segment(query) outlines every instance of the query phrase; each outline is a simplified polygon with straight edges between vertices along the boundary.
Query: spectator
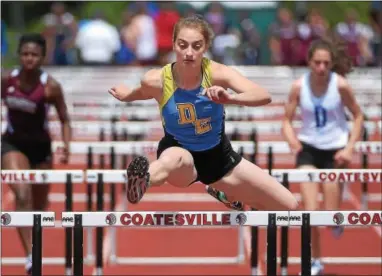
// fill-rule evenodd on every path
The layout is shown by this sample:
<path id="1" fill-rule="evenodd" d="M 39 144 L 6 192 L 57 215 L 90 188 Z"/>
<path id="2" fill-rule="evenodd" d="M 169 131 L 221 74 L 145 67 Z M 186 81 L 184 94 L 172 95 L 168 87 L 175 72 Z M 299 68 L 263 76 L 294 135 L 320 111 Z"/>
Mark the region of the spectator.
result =
<path id="1" fill-rule="evenodd" d="M 293 48 L 296 42 L 297 32 L 296 25 L 293 19 L 291 12 L 285 8 L 281 8 L 278 12 L 277 22 L 270 26 L 270 32 L 271 36 L 269 41 L 271 53 L 271 60 L 274 65 L 294 65 L 296 61 L 295 55 L 294 54 L 295 52 Z"/>
<path id="2" fill-rule="evenodd" d="M 156 28 L 157 40 L 159 56 L 159 62 L 162 66 L 168 63 L 168 55 L 172 52 L 173 46 L 172 41 L 173 29 L 176 23 L 180 18 L 178 11 L 174 8 L 174 4 L 170 2 L 160 2 L 160 10 L 155 20 Z"/>
<path id="3" fill-rule="evenodd" d="M 244 12 L 241 14 L 240 27 L 242 42 L 238 50 L 239 57 L 240 61 L 240 64 L 247 65 L 257 65 L 259 61 L 260 43 L 260 34 L 257 29 L 248 12 Z"/>
<path id="4" fill-rule="evenodd" d="M 136 61 L 135 53 L 134 52 L 133 48 L 129 43 L 129 38 L 127 34 L 127 30 L 128 30 L 133 18 L 134 14 L 134 12 L 126 10 L 123 14 L 122 17 L 122 25 L 120 29 L 120 33 L 121 47 L 117 54 L 116 59 L 118 64 L 131 64 Z"/>
<path id="5" fill-rule="evenodd" d="M 221 33 L 215 36 L 212 45 L 212 49 L 213 59 L 218 62 L 223 63 L 227 65 L 232 65 L 237 64 L 237 56 L 236 49 L 240 46 L 241 40 L 241 34 L 239 30 L 231 27 L 227 24 L 225 29 L 221 30 Z"/>
<path id="6" fill-rule="evenodd" d="M 360 65 L 363 63 L 361 53 L 360 46 L 361 38 L 361 34 L 363 26 L 358 21 L 358 15 L 356 11 L 351 9 L 346 12 L 346 18 L 345 22 L 338 23 L 335 29 L 335 33 L 342 39 L 347 43 L 348 50 L 348 54 L 352 57 L 353 63 L 355 65 Z"/>
<path id="7" fill-rule="evenodd" d="M 310 13 L 305 15 L 302 22 L 299 22 L 297 26 L 297 40 L 294 48 L 295 50 L 296 61 L 296 65 L 305 66 L 307 65 L 307 59 L 306 59 L 310 45 L 313 41 L 317 39 L 322 38 L 327 34 L 328 26 L 318 11 L 313 9 Z"/>
<path id="8" fill-rule="evenodd" d="M 146 8 L 146 3 L 142 2 L 137 2 L 136 4 L 137 10 L 135 15 L 132 20 L 131 24 L 124 30 L 123 36 L 126 42 L 133 50 L 135 54 L 137 60 L 139 64 L 144 65 L 152 65 L 157 63 L 157 46 L 155 22 L 148 14 Z"/>
<path id="9" fill-rule="evenodd" d="M 226 28 L 227 24 L 226 20 L 225 19 L 224 9 L 221 3 L 217 2 L 212 2 L 210 5 L 208 10 L 205 16 L 206 21 L 210 24 L 216 36 L 222 34 Z"/>
<path id="10" fill-rule="evenodd" d="M 66 12 L 66 7 L 64 3 L 60 2 L 54 2 L 51 7 L 51 12 L 43 17 L 45 28 L 43 32 L 47 42 L 47 52 L 46 63 L 50 64 L 61 65 L 66 65 L 71 64 L 75 62 L 75 50 L 74 46 L 77 33 L 78 29 L 76 21 L 71 13 Z"/>
<path id="11" fill-rule="evenodd" d="M 381 40 L 382 22 L 381 9 L 381 5 L 379 5 L 379 10 L 377 9 L 371 9 L 369 13 L 369 17 L 371 29 L 370 40 L 370 45 L 372 56 L 372 60 L 370 64 L 370 65 L 375 66 L 379 66 L 382 64 L 381 51 L 382 53 Z M 382 2 L 377 1 L 380 3 Z"/>
<path id="12" fill-rule="evenodd" d="M 2 57 L 6 55 L 7 53 L 8 45 L 6 33 L 6 26 L 4 21 L 2 19 L 1 21 L 1 53 Z"/>
<path id="13" fill-rule="evenodd" d="M 192 6 L 188 6 L 190 7 L 187 7 L 183 14 L 183 17 L 189 17 L 196 14 L 197 12 Z"/>
<path id="14" fill-rule="evenodd" d="M 115 60 L 115 55 L 119 50 L 121 46 L 119 32 L 118 34 L 117 28 L 105 21 L 104 17 L 101 12 L 97 12 L 93 20 L 87 23 L 87 25 L 80 29 L 76 41 L 76 45 L 79 50 L 82 63 L 88 65 L 104 65 L 113 63 Z"/>

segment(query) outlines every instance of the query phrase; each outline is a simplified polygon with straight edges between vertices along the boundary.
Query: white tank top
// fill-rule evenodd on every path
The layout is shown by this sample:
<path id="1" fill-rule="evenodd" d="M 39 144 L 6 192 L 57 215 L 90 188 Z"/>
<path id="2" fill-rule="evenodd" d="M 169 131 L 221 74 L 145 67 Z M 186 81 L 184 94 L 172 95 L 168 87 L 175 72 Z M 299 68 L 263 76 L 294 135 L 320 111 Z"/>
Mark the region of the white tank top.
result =
<path id="1" fill-rule="evenodd" d="M 135 20 L 138 20 L 137 24 L 140 29 L 139 36 L 137 37 L 136 54 L 137 58 L 142 61 L 155 59 L 157 52 L 157 47 L 156 32 L 155 23 L 153 19 L 149 16 L 145 15 L 141 15 Z"/>
<path id="2" fill-rule="evenodd" d="M 303 76 L 300 94 L 300 105 L 302 121 L 302 127 L 299 132 L 298 137 L 300 141 L 310 145 L 318 149 L 327 150 L 332 150 L 341 148 L 346 146 L 349 138 L 349 130 L 345 112 L 345 108 L 342 102 L 340 94 L 338 90 L 338 76 L 335 72 L 331 73 L 329 84 L 326 93 L 319 97 L 314 96 L 311 90 L 309 80 L 310 73 L 308 73 Z"/>

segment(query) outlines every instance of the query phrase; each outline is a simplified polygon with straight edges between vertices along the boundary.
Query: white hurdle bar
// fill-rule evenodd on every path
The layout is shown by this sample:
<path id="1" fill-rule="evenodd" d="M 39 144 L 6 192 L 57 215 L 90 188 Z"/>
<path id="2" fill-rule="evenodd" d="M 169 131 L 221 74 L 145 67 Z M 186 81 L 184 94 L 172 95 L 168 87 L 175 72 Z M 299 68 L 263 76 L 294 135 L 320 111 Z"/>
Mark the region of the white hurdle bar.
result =
<path id="1" fill-rule="evenodd" d="M 277 267 L 277 226 L 296 226 L 301 227 L 301 261 L 302 275 L 309 275 L 311 267 L 311 239 L 310 234 L 311 226 L 327 226 L 331 227 L 342 226 L 352 226 L 369 227 L 382 225 L 382 211 L 371 211 L 365 212 L 357 210 L 353 211 L 345 211 L 262 211 L 226 212 L 182 212 L 66 212 L 62 212 L 62 226 L 72 228 L 79 240 L 73 240 L 75 255 L 82 257 L 83 243 L 82 239 L 83 227 L 136 227 L 149 228 L 174 227 L 178 229 L 185 227 L 238 227 L 249 226 L 254 227 L 267 226 L 267 275 L 276 275 Z M 240 246 L 238 255 L 229 259 L 225 257 L 201 258 L 177 257 L 153 257 L 149 258 L 129 257 L 119 257 L 115 260 L 117 264 L 132 265 L 139 265 L 200 264 L 229 264 L 233 261 L 244 261 L 244 252 L 240 252 Z M 75 275 L 83 275 L 82 258 L 74 259 Z M 102 252 L 97 252 L 97 265 L 96 269 L 97 275 L 102 275 L 103 270 L 102 257 Z M 372 264 L 382 264 L 381 259 Z M 257 275 L 257 270 L 252 270 L 252 275 Z M 102 247 L 97 248 L 102 251 Z"/>
<path id="2" fill-rule="evenodd" d="M 73 210 L 73 203 L 72 199 L 73 195 L 73 191 L 72 184 L 83 184 L 85 178 L 85 174 L 83 170 L 1 170 L 1 183 L 12 184 L 26 183 L 34 185 L 49 184 L 65 185 L 65 209 L 69 211 Z M 66 258 L 44 257 L 42 261 L 43 264 L 66 265 L 66 275 L 71 275 L 71 248 L 72 244 L 71 243 L 72 238 L 71 235 L 71 231 L 66 230 L 65 236 L 66 246 L 65 250 L 66 254 Z M 25 258 L 17 257 L 2 257 L 2 265 L 25 265 Z M 15 219 L 24 213 L 15 212 Z"/>
<path id="3" fill-rule="evenodd" d="M 162 122 L 160 121 L 139 122 L 123 121 L 118 121 L 112 124 L 108 121 L 74 121 L 70 124 L 73 130 L 73 135 L 78 136 L 97 136 L 102 131 L 109 136 L 113 130 L 120 134 L 121 134 L 125 131 L 130 135 L 146 135 L 155 131 L 163 131 Z M 271 120 L 267 121 L 225 121 L 225 134 L 230 135 L 236 131 L 240 134 L 250 134 L 255 131 L 260 135 L 280 134 L 282 129 L 282 122 L 279 120 Z M 368 121 L 364 122 L 364 126 L 370 136 L 378 133 L 382 133 L 382 120 L 378 121 Z M 61 123 L 58 121 L 51 121 L 49 124 L 49 130 L 58 136 L 61 132 Z M 302 125 L 301 121 L 294 121 L 292 124 L 295 129 L 300 129 Z M 3 133 L 7 127 L 7 122 L 3 121 L 1 125 Z M 352 128 L 353 122 L 348 123 L 349 128 Z"/>
<path id="4" fill-rule="evenodd" d="M 319 169 L 321 170 L 313 169 L 273 169 L 270 174 L 280 182 L 283 180 L 283 175 L 288 175 L 288 180 L 290 183 L 313 182 L 325 183 L 326 182 L 334 182 L 338 181 L 342 182 L 365 181 L 372 183 L 382 183 L 382 169 Z M 99 178 L 102 174 L 102 180 L 105 184 L 109 182 L 116 183 L 125 183 L 126 179 L 126 170 L 86 170 L 87 183 L 99 183 Z M 265 172 L 270 173 L 265 168 Z"/>

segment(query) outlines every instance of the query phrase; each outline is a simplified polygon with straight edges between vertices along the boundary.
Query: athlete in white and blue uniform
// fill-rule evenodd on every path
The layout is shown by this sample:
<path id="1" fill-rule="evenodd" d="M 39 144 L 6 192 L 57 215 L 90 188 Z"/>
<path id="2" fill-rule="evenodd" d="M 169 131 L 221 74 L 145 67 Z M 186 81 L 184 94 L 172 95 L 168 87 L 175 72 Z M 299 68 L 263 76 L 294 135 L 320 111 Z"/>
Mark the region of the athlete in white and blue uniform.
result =
<path id="1" fill-rule="evenodd" d="M 303 169 L 322 169 L 345 168 L 351 162 L 354 145 L 361 135 L 363 120 L 361 110 L 355 99 L 352 91 L 344 77 L 351 69 L 350 59 L 340 46 L 334 45 L 329 41 L 318 40 L 312 43 L 308 56 L 310 71 L 294 82 L 289 96 L 289 100 L 286 106 L 286 112 L 283 124 L 283 132 L 292 150 L 296 155 L 296 167 Z M 339 210 L 341 201 L 341 187 L 339 183 L 325 183 L 322 187 L 324 198 L 324 210 Z M 305 210 L 319 210 L 319 204 L 317 200 L 319 191 L 318 183 L 301 183 L 301 193 Z M 320 275 L 323 271 L 323 266 L 320 261 L 321 251 L 319 241 L 319 231 L 318 227 L 312 227 L 312 275 Z M 297 135 L 292 126 L 292 122 L 297 106 L 301 112 L 302 126 Z M 349 109 L 353 116 L 353 127 L 350 132 L 346 118 L 345 108 Z M 342 228 L 338 227 L 333 231 L 338 237 L 342 232 Z M 337 53 L 333 55 L 334 46 Z"/>
<path id="2" fill-rule="evenodd" d="M 148 188 L 166 183 L 179 187 L 187 187 L 196 181 L 206 184 L 211 195 L 234 209 L 242 209 L 243 205 L 235 202 L 242 202 L 253 208 L 265 210 L 293 210 L 297 208 L 297 202 L 291 193 L 281 185 L 272 177 L 254 164 L 246 160 L 234 151 L 224 132 L 224 104 L 234 104 L 248 106 L 260 106 L 270 102 L 270 95 L 265 90 L 243 76 L 234 69 L 203 57 L 212 41 L 212 31 L 208 24 L 197 15 L 179 20 L 174 29 L 173 41 L 176 61 L 161 68 L 148 71 L 141 82 L 141 86 L 133 90 L 123 85 L 110 89 L 109 93 L 119 100 L 127 102 L 146 99 L 155 99 L 159 106 L 165 135 L 159 143 L 157 154 L 158 159 L 150 163 L 143 155 L 132 161 L 127 170 L 127 197 L 130 203 L 138 203 Z M 227 92 L 228 88 L 232 90 L 233 94 Z"/>

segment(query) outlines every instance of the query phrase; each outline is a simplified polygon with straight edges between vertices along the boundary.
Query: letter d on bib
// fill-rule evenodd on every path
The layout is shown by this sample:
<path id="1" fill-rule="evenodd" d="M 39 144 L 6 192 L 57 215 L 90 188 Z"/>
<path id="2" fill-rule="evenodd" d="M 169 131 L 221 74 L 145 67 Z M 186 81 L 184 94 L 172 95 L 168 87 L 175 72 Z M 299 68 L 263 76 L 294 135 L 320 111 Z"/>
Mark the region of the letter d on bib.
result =
<path id="1" fill-rule="evenodd" d="M 196 113 L 194 105 L 190 103 L 180 103 L 182 104 L 177 104 L 178 114 L 179 112 L 179 118 L 178 123 L 181 124 L 185 124 L 194 123 L 196 120 Z"/>

